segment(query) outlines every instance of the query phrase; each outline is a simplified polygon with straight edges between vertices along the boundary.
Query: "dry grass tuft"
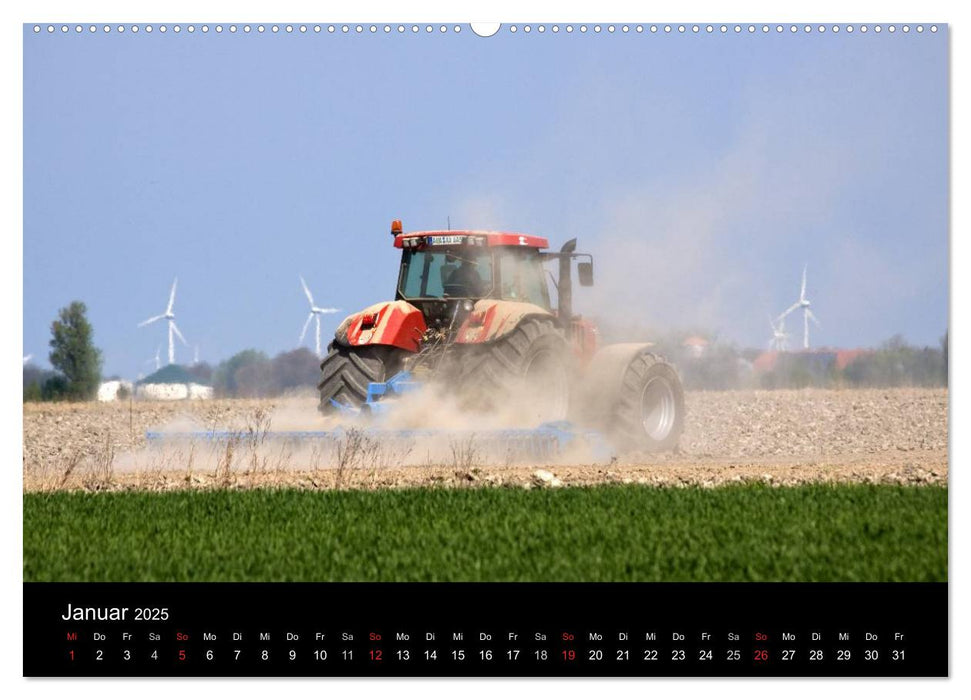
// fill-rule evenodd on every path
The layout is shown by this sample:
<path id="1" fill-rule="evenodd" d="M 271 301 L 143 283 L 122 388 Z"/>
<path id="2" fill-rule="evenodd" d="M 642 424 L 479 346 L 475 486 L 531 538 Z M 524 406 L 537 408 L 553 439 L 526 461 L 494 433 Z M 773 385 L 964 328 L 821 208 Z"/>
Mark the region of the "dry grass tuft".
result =
<path id="1" fill-rule="evenodd" d="M 454 471 L 467 472 L 480 463 L 480 453 L 477 447 L 474 433 L 470 435 L 451 439 L 449 445 L 451 456 L 451 467 Z"/>

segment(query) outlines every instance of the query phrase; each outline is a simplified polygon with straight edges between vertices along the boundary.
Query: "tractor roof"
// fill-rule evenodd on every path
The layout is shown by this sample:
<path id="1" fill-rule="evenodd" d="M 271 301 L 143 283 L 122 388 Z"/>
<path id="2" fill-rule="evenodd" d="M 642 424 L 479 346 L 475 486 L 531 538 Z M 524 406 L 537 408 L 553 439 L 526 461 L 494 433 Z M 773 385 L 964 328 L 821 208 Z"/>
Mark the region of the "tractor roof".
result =
<path id="1" fill-rule="evenodd" d="M 409 240 L 422 239 L 425 246 L 485 245 L 492 247 L 498 246 L 527 247 L 542 249 L 549 247 L 548 239 L 538 236 L 513 232 L 470 230 L 434 230 L 430 231 L 416 231 L 396 234 L 394 244 L 395 248 L 410 247 L 415 244 L 405 245 L 402 241 Z"/>

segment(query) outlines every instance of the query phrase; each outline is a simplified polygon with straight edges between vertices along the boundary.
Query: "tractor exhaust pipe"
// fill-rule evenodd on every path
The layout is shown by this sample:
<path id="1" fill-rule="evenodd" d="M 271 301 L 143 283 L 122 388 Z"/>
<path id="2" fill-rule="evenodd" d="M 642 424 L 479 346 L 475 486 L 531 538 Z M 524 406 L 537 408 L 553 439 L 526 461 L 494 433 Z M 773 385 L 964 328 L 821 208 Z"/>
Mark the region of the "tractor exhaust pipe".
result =
<path id="1" fill-rule="evenodd" d="M 566 242 L 561 248 L 558 255 L 559 269 L 559 274 L 557 282 L 558 306 L 558 316 L 563 322 L 568 323 L 572 320 L 573 315 L 572 306 L 572 279 L 571 275 L 572 255 L 576 251 L 577 239 L 573 238 Z"/>

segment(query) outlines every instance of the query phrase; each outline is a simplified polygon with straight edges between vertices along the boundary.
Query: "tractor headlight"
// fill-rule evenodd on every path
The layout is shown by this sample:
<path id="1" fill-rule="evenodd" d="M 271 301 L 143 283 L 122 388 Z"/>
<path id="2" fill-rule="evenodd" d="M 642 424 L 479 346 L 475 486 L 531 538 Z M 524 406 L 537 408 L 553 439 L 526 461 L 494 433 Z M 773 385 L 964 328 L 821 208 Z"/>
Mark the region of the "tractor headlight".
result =
<path id="1" fill-rule="evenodd" d="M 472 300 L 466 299 L 462 301 L 462 307 L 465 312 L 470 313 L 474 308 L 474 304 Z"/>

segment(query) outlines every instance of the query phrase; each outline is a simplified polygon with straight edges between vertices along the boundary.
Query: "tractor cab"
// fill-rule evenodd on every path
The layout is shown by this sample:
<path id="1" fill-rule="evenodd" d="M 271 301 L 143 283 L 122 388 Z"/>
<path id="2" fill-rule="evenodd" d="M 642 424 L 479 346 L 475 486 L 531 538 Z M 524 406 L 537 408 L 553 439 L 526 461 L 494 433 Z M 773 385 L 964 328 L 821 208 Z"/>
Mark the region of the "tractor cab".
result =
<path id="1" fill-rule="evenodd" d="M 570 269 L 572 259 L 583 254 L 574 254 L 575 240 L 571 241 L 558 253 L 543 252 L 550 247 L 545 237 L 507 232 L 485 231 L 423 231 L 403 233 L 399 220 L 392 223 L 395 247 L 403 249 L 395 298 L 423 308 L 426 318 L 452 318 L 456 300 L 473 302 L 483 299 L 531 304 L 553 314 L 545 263 L 554 258 L 560 260 L 558 288 L 561 308 L 564 301 L 569 304 Z M 586 262 L 579 265 L 580 283 L 585 286 L 592 284 L 592 262 Z"/>
<path id="2" fill-rule="evenodd" d="M 545 238 L 515 233 L 484 231 L 424 231 L 404 233 L 394 227 L 395 247 L 403 249 L 395 297 L 420 308 L 431 326 L 448 325 L 457 310 L 470 310 L 476 301 L 484 299 L 532 304 L 551 314 L 552 309 L 542 251 L 550 245 Z"/>
<path id="3" fill-rule="evenodd" d="M 545 238 L 515 234 L 477 231 L 425 231 L 396 235 L 395 246 L 403 249 L 397 291 L 398 298 L 410 301 L 460 299 L 489 299 L 527 302 L 551 310 L 541 250 L 549 246 Z"/>

